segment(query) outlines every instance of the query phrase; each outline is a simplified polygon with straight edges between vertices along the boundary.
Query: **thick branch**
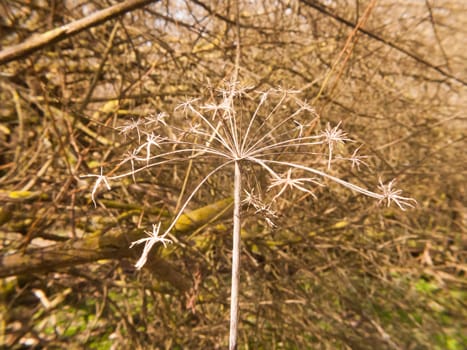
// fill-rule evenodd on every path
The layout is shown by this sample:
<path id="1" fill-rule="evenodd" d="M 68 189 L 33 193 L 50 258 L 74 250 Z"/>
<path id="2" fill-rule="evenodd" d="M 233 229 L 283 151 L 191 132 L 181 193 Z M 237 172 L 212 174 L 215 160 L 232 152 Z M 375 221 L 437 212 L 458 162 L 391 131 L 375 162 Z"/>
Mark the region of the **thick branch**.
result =
<path id="1" fill-rule="evenodd" d="M 97 233 L 83 238 L 55 244 L 44 248 L 32 249 L 25 252 L 18 252 L 10 255 L 0 256 L 0 278 L 9 276 L 34 273 L 45 273 L 62 269 L 103 259 L 119 259 L 136 256 L 139 252 L 134 249 L 129 249 L 129 243 L 138 239 L 143 235 L 141 229 L 128 232 L 114 232 L 103 234 Z M 180 217 L 176 227 L 177 234 L 186 234 L 231 212 L 232 199 L 228 198 L 215 203 L 193 211 Z M 185 290 L 188 281 L 179 274 L 169 262 L 165 261 L 155 253 L 151 256 L 146 267 L 158 277 L 170 283 L 180 290 Z"/>
<path id="2" fill-rule="evenodd" d="M 101 24 L 109 20 L 146 5 L 160 0 L 128 0 L 92 14 L 86 17 L 54 29 L 42 34 L 34 36 L 22 43 L 6 48 L 0 52 L 0 65 L 4 64 L 9 62 L 26 56 L 40 49 L 69 37 L 74 35 L 82 31 Z"/>

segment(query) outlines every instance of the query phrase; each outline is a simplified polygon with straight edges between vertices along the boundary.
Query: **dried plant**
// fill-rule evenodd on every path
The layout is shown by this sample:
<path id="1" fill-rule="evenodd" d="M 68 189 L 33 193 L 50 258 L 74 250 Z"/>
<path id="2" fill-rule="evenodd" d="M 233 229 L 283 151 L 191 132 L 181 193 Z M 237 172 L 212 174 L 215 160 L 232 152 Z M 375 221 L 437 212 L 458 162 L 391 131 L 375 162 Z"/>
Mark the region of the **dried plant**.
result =
<path id="1" fill-rule="evenodd" d="M 135 266 L 139 269 L 145 265 L 152 247 L 159 242 L 165 246 L 171 242 L 169 236 L 177 221 L 200 189 L 213 175 L 228 170 L 233 176 L 234 182 L 233 195 L 234 199 L 231 304 L 230 349 L 235 349 L 237 342 L 239 268 L 240 258 L 240 236 L 242 203 L 255 209 L 255 214 L 264 216 L 265 220 L 271 227 L 275 227 L 274 219 L 277 215 L 274 207 L 287 190 L 298 190 L 318 200 L 317 190 L 333 182 L 354 191 L 376 199 L 389 205 L 393 202 L 402 210 L 415 205 L 415 200 L 401 195 L 401 190 L 394 189 L 395 179 L 385 185 L 380 179 L 379 192 L 375 192 L 344 180 L 333 172 L 333 164 L 337 162 L 348 162 L 351 168 L 367 165 L 364 157 L 357 154 L 360 147 L 342 147 L 353 142 L 341 128 L 341 122 L 333 127 L 329 124 L 323 131 L 311 133 L 320 119 L 313 107 L 297 98 L 299 91 L 278 88 L 260 92 L 234 81 L 225 83 L 223 88 L 216 90 L 213 99 L 206 104 L 199 98 L 188 100 L 175 107 L 173 121 L 166 121 L 168 115 L 164 113 L 149 116 L 144 119 L 132 120 L 118 129 L 127 137 L 134 132 L 138 145 L 119 165 L 129 164 L 129 171 L 105 176 L 102 171 L 99 175 L 89 175 L 97 178 L 91 194 L 92 200 L 96 206 L 96 193 L 103 184 L 109 190 L 111 182 L 130 176 L 136 181 L 135 175 L 150 168 L 161 167 L 173 163 L 204 158 L 210 168 L 185 199 L 168 227 L 161 231 L 161 223 L 154 224 L 152 231 L 147 231 L 148 237 L 132 242 L 131 247 L 144 243 L 143 253 Z M 260 182 L 260 174 L 269 178 L 267 185 Z M 247 176 L 258 179 L 252 184 L 246 181 Z M 243 187 L 251 187 L 244 191 L 245 195 L 242 200 Z M 181 118 L 188 127 L 177 121 Z M 353 148 L 351 153 L 346 148 Z"/>

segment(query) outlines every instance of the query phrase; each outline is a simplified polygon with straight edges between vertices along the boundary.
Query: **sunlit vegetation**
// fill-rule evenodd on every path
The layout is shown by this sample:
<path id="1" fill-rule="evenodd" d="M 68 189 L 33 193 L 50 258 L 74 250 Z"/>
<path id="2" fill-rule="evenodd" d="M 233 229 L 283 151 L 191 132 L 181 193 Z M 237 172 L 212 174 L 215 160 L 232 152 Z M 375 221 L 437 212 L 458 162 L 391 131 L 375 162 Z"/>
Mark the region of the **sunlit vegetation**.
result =
<path id="1" fill-rule="evenodd" d="M 467 21 L 464 1 L 314 0 L 286 1 L 228 1 L 168 0 L 84 1 L 13 0 L 0 3 L 0 345 L 10 349 L 223 349 L 228 347 L 232 256 L 234 162 L 242 162 L 242 187 L 238 349 L 463 349 L 466 342 L 465 130 Z M 167 239 L 151 246 L 145 261 L 140 261 L 143 246 L 130 244 L 149 235 Z M 358 189 L 373 191 L 373 198 L 358 193 Z M 240 138 L 231 137 L 234 125 Z"/>

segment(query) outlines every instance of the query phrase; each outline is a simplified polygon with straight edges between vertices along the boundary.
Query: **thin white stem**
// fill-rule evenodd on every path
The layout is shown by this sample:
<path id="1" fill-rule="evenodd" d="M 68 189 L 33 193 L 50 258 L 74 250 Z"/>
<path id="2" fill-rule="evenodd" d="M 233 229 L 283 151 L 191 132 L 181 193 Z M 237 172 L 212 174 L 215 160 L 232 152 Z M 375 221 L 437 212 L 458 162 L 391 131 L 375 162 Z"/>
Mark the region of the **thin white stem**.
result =
<path id="1" fill-rule="evenodd" d="M 384 200 L 387 196 L 380 194 L 376 193 L 338 178 L 319 170 L 309 167 L 298 164 L 287 162 L 264 159 L 259 160 L 253 157 L 248 159 L 254 161 L 257 163 L 264 166 L 265 163 L 276 164 L 292 168 L 300 169 L 328 179 L 340 184 L 345 187 L 373 198 Z M 270 169 L 264 168 L 268 170 Z"/>
<path id="2" fill-rule="evenodd" d="M 190 194 L 169 226 L 166 230 L 164 234 L 164 235 L 172 230 L 175 226 L 178 220 L 181 216 L 191 200 L 206 181 L 214 174 L 227 165 L 232 163 L 232 161 L 228 161 L 224 163 L 223 163 L 213 170 L 207 175 L 204 178 L 192 191 L 191 194 Z"/>
<path id="3" fill-rule="evenodd" d="M 271 168 L 266 164 L 265 165 L 265 160 L 259 158 L 253 157 L 248 157 L 247 160 L 258 164 L 270 173 L 274 179 L 278 180 L 282 178 Z"/>
<path id="4" fill-rule="evenodd" d="M 206 148 L 204 149 L 200 147 L 199 149 L 194 148 L 184 149 L 169 152 L 155 156 L 148 159 L 151 161 L 160 158 L 165 158 L 172 155 L 176 154 L 180 154 L 192 152 L 196 151 L 202 153 L 198 153 L 182 158 L 163 159 L 163 160 L 151 163 L 138 168 L 135 168 L 130 171 L 117 175 L 106 177 L 110 180 L 115 180 L 131 176 L 138 173 L 151 168 L 164 164 L 171 163 L 179 161 L 183 161 L 198 158 L 199 155 L 205 153 L 215 157 L 219 157 L 223 159 L 227 158 L 228 159 L 232 157 L 220 152 Z M 144 158 L 138 158 L 140 157 L 134 159 L 140 161 L 147 160 Z"/>
<path id="5" fill-rule="evenodd" d="M 212 123 L 202 114 L 194 108 L 190 106 L 190 110 L 202 120 L 213 132 L 217 136 L 218 140 L 229 152 L 229 153 L 233 153 L 233 150 L 229 143 L 223 136 L 219 131 L 218 128 L 214 127 Z"/>
<path id="6" fill-rule="evenodd" d="M 296 114 L 294 113 L 295 114 L 291 115 L 284 119 L 265 133 L 263 136 L 258 139 L 252 145 L 249 143 L 245 146 L 248 147 L 245 153 L 249 153 L 253 150 L 266 139 L 269 137 L 278 129 L 293 118 Z M 257 129 L 257 132 L 255 136 L 257 135 L 266 123 L 273 115 L 282 103 L 285 98 L 285 94 L 277 105 L 274 108 L 266 118 Z M 252 140 L 254 139 L 253 137 Z"/>
<path id="7" fill-rule="evenodd" d="M 237 124 L 236 112 L 234 108 L 233 107 L 233 101 L 234 97 L 232 92 L 228 98 L 229 105 L 232 108 L 225 113 L 228 113 L 227 119 L 228 123 L 229 133 L 232 139 L 232 149 L 234 149 L 237 155 L 238 154 L 240 153 L 239 136 L 238 137 L 239 129 L 240 125 Z"/>
<path id="8" fill-rule="evenodd" d="M 247 153 L 252 149 L 256 147 L 256 145 L 260 144 L 263 140 L 270 136 L 276 129 L 290 119 L 288 118 L 287 118 L 282 122 L 278 125 L 270 130 L 260 138 L 258 140 L 254 141 L 259 134 L 260 136 L 262 131 L 261 131 L 268 121 L 274 114 L 276 111 L 280 106 L 284 100 L 285 99 L 285 95 L 283 95 L 280 100 L 268 115 L 261 123 L 256 129 L 256 133 L 250 138 L 251 140 L 252 141 L 245 144 L 245 148 L 248 148 Z M 252 146 L 251 142 L 255 142 Z"/>
<path id="9" fill-rule="evenodd" d="M 240 216 L 241 204 L 241 174 L 239 162 L 235 161 L 234 184 L 234 203 L 233 226 L 233 238 L 232 261 L 232 270 L 231 293 L 230 320 L 230 326 L 229 349 L 232 350 L 236 350 L 237 346 L 238 322 L 238 313 L 239 315 L 238 306 L 239 283 L 240 263 L 240 240 L 241 220 Z"/>
<path id="10" fill-rule="evenodd" d="M 262 97 L 255 110 L 255 111 L 250 119 L 249 124 L 244 134 L 242 143 L 241 148 L 242 155 L 244 153 L 247 142 L 249 138 L 249 134 L 258 113 L 261 107 L 266 100 L 267 96 L 265 94 L 263 99 Z"/>

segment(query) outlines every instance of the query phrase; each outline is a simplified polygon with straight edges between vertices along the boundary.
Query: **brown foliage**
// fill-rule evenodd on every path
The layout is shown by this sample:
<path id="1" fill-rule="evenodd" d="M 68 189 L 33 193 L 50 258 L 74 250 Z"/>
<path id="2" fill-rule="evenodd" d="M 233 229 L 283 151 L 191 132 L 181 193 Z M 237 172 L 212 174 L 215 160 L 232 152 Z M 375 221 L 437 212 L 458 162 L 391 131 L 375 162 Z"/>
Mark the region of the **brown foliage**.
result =
<path id="1" fill-rule="evenodd" d="M 338 170 L 342 176 L 364 187 L 375 187 L 379 175 L 385 180 L 393 178 L 420 203 L 417 209 L 404 212 L 385 207 L 334 186 L 317 193 L 319 200 L 293 193 L 281 202 L 277 229 L 271 230 L 261 217 L 250 211 L 243 226 L 240 348 L 279 348 L 428 349 L 461 348 L 465 315 L 465 150 L 466 20 L 462 15 L 464 1 L 420 1 L 394 5 L 393 1 L 240 1 L 237 19 L 235 7 L 224 1 L 153 1 L 127 1 L 119 4 L 125 8 L 111 17 L 93 22 L 76 33 L 61 31 L 117 6 L 117 1 L 0 1 L 0 238 L 0 265 L 2 289 L 0 342 L 14 349 L 29 342 L 45 349 L 70 346 L 132 348 L 224 348 L 227 342 L 231 244 L 229 219 L 203 222 L 202 227 L 189 227 L 189 234 L 174 234 L 175 243 L 166 249 L 158 249 L 148 268 L 139 273 L 132 268 L 139 252 L 127 249 L 131 240 L 160 219 L 173 217 L 185 180 L 202 177 L 207 164 L 199 163 L 161 167 L 139 174 L 135 184 L 131 178 L 112 184 L 112 190 L 98 193 L 98 208 L 91 203 L 92 181 L 82 175 L 99 174 L 101 165 L 108 170 L 121 170 L 121 160 L 137 140 L 124 137 L 116 128 L 151 113 L 168 112 L 186 98 L 206 96 L 232 74 L 235 64 L 236 33 L 239 29 L 241 48 L 239 80 L 260 90 L 278 86 L 302 90 L 301 98 L 312 104 L 322 117 L 317 128 L 342 121 L 346 129 L 362 146 L 372 169 Z M 232 179 L 218 177 L 205 186 L 190 209 L 200 208 L 231 196 Z M 16 46 L 41 40 L 52 31 L 60 32 L 60 39 L 24 52 Z"/>

